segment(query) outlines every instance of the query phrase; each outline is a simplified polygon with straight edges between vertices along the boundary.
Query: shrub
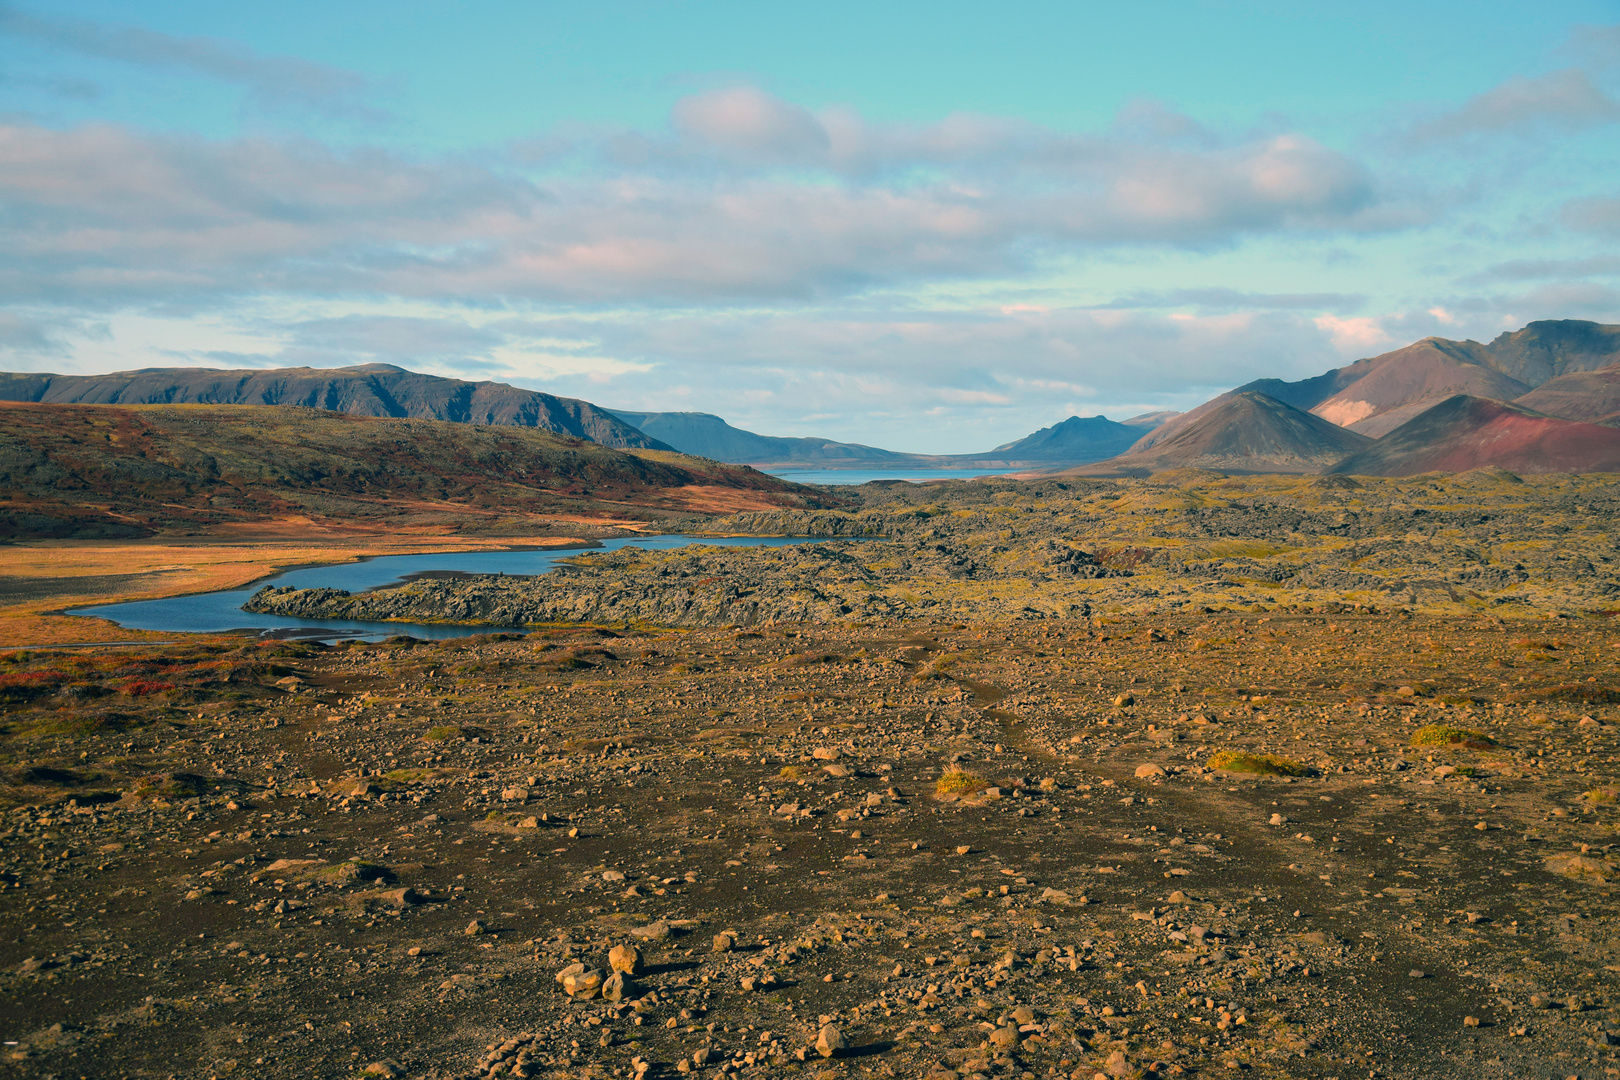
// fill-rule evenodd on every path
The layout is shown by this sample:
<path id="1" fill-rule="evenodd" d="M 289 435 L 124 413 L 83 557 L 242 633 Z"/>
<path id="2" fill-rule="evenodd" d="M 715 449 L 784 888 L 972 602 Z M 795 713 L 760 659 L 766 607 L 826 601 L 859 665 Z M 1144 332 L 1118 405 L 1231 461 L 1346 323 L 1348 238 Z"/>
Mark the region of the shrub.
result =
<path id="1" fill-rule="evenodd" d="M 1620 802 L 1620 786 L 1607 786 L 1593 789 L 1586 792 L 1583 797 L 1590 803 L 1604 805 L 1615 805 Z"/>
<path id="2" fill-rule="evenodd" d="M 936 794 L 941 796 L 952 795 L 966 795 L 983 789 L 989 786 L 988 782 L 981 777 L 965 771 L 953 768 L 942 774 L 936 784 Z"/>
<path id="3" fill-rule="evenodd" d="M 779 775 L 784 778 L 794 780 L 800 779 L 803 775 L 803 771 L 797 765 L 787 765 L 781 769 Z"/>
<path id="4" fill-rule="evenodd" d="M 1411 745 L 1419 747 L 1427 746 L 1438 747 L 1460 745 L 1472 748 L 1484 748 L 1496 746 L 1495 740 L 1483 733 L 1475 731 L 1442 725 L 1427 725 L 1418 729 L 1412 736 Z"/>
<path id="5" fill-rule="evenodd" d="M 425 733 L 424 738 L 431 741 L 442 742 L 460 738 L 462 734 L 460 728 L 453 726 L 435 726 Z"/>
<path id="6" fill-rule="evenodd" d="M 1304 766 L 1292 760 L 1271 754 L 1253 754 L 1236 751 L 1221 751 L 1210 758 L 1207 763 L 1208 768 L 1220 771 L 1276 776 L 1309 776 L 1309 770 Z"/>

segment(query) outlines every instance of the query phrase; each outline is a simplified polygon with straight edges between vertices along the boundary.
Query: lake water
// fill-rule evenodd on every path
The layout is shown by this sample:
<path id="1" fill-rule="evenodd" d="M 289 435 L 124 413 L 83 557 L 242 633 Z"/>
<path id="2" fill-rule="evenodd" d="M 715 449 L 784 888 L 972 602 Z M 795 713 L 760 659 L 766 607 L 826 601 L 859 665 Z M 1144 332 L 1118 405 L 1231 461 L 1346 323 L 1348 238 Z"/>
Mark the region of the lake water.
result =
<path id="1" fill-rule="evenodd" d="M 782 469 L 762 470 L 794 483 L 843 486 L 861 484 L 877 480 L 902 480 L 917 483 L 933 480 L 966 479 L 1004 474 L 1012 470 L 1002 469 Z"/>
<path id="2" fill-rule="evenodd" d="M 375 639 L 404 633 L 421 638 L 450 638 L 490 632 L 498 628 L 307 619 L 243 612 L 241 606 L 265 585 L 301 588 L 338 588 L 354 593 L 400 582 L 412 576 L 434 573 L 536 575 L 550 571 L 560 559 L 582 553 L 579 547 L 526 550 L 464 552 L 381 557 L 358 562 L 295 569 L 241 589 L 75 609 L 69 615 L 102 617 L 130 629 L 187 633 L 256 630 L 268 635 L 324 639 L 349 638 Z M 696 543 L 720 546 L 779 546 L 815 542 L 812 538 L 709 538 L 680 535 L 611 539 L 582 550 L 611 551 L 623 548 L 670 549 Z"/>

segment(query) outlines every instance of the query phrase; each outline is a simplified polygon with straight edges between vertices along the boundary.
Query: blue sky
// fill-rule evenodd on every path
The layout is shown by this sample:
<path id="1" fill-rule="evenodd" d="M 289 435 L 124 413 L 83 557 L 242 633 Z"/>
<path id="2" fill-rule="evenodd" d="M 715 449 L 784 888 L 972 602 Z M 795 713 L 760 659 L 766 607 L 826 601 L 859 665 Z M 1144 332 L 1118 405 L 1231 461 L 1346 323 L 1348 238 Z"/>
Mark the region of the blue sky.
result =
<path id="1" fill-rule="evenodd" d="M 632 409 L 701 409 L 771 434 L 819 434 L 923 452 L 978 450 L 1070 416 L 1185 407 L 1254 376 L 1301 377 L 1429 334 L 1484 339 L 1537 318 L 1620 318 L 1620 4 L 763 4 L 90 3 L 0 4 L 0 367 L 77 373 L 154 366 L 333 366 L 369 362 L 510 382 Z"/>

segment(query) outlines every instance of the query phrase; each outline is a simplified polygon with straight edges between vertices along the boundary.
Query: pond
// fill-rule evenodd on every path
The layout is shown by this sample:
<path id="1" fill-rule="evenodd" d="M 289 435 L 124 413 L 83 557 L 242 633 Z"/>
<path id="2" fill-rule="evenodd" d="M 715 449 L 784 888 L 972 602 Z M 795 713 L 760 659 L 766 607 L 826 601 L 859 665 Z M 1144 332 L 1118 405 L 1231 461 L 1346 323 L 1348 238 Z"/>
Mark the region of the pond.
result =
<path id="1" fill-rule="evenodd" d="M 357 562 L 294 569 L 243 588 L 162 599 L 114 604 L 71 610 L 70 615 L 105 618 L 129 629 L 194 633 L 259 631 L 262 635 L 332 640 L 340 638 L 374 639 L 405 634 L 426 639 L 459 637 L 491 632 L 492 627 L 459 626 L 307 619 L 243 612 L 242 605 L 264 585 L 301 588 L 331 587 L 357 593 L 421 577 L 497 574 L 532 576 L 547 573 L 560 560 L 586 551 L 611 551 L 627 547 L 665 550 L 695 543 L 719 546 L 779 546 L 817 542 L 814 538 L 774 537 L 694 537 L 685 534 L 614 539 L 588 545 L 524 550 L 462 552 L 381 557 Z"/>

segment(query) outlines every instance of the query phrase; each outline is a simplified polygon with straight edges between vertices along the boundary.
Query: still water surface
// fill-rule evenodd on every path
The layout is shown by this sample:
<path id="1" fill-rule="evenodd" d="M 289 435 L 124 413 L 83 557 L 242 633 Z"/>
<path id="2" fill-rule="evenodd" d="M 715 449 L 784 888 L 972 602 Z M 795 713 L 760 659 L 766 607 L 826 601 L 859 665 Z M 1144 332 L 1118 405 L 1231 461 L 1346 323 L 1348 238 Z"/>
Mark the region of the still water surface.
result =
<path id="1" fill-rule="evenodd" d="M 772 469 L 763 471 L 794 483 L 843 486 L 861 484 L 877 480 L 902 480 L 917 483 L 935 480 L 970 479 L 978 477 L 1000 475 L 1014 470 L 1006 469 Z"/>
<path id="2" fill-rule="evenodd" d="M 106 618 L 126 628 L 167 632 L 221 632 L 248 628 L 282 636 L 325 638 L 377 638 L 406 633 L 421 638 L 450 638 L 489 632 L 493 628 L 309 619 L 243 612 L 240 606 L 265 585 L 302 588 L 329 587 L 359 592 L 399 582 L 412 575 L 435 572 L 532 576 L 549 572 L 560 559 L 581 553 L 578 547 L 522 550 L 466 552 L 381 557 L 353 563 L 295 569 L 245 588 L 185 596 L 76 609 L 69 614 Z M 806 538 L 709 538 L 678 535 L 605 540 L 588 550 L 611 551 L 626 547 L 669 549 L 697 543 L 719 546 L 782 546 L 816 541 Z"/>

